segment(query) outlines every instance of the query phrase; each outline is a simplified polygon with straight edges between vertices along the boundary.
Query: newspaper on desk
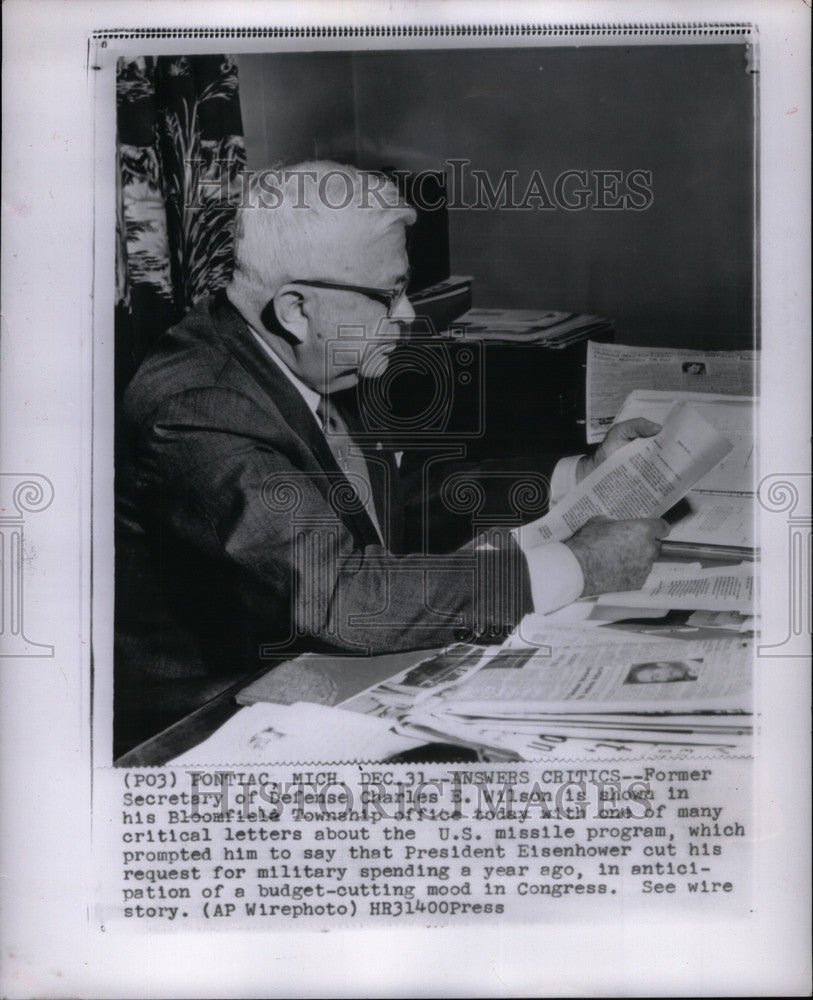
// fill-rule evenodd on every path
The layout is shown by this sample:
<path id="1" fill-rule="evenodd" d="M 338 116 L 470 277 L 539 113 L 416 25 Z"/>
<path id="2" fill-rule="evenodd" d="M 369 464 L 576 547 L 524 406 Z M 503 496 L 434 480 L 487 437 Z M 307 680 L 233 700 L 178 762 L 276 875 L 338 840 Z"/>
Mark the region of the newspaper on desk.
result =
<path id="1" fill-rule="evenodd" d="M 591 631 L 590 640 L 574 646 L 558 645 L 524 650 L 510 649 L 489 659 L 468 681 L 435 696 L 455 714 L 507 718 L 579 712 L 649 712 L 746 711 L 750 686 L 750 664 L 748 639 L 660 640 L 605 642 Z M 430 705 L 428 698 L 417 706 L 421 709 Z"/>
<path id="2" fill-rule="evenodd" d="M 631 751 L 628 744 L 680 748 L 702 747 L 732 753 L 750 733 L 750 639 L 740 636 L 693 640 L 637 635 L 629 632 L 552 623 L 546 615 L 529 615 L 500 647 L 487 647 L 478 658 L 467 657 L 467 667 L 451 680 L 448 668 L 452 648 L 419 663 L 421 677 L 434 680 L 414 687 L 408 698 L 407 674 L 417 675 L 415 667 L 344 702 L 342 708 L 376 718 L 401 734 L 423 742 L 449 742 L 476 749 L 491 759 L 534 759 L 603 752 L 621 756 Z"/>
<path id="3" fill-rule="evenodd" d="M 587 443 L 592 444 L 600 442 L 616 419 L 628 395 L 638 389 L 744 396 L 751 396 L 754 391 L 757 351 L 705 351 L 642 347 L 590 342 L 588 346 L 586 388 Z"/>
<path id="4" fill-rule="evenodd" d="M 520 650 L 510 643 L 464 683 L 423 701 L 400 717 L 399 732 L 419 738 L 450 739 L 531 760 L 558 754 L 566 744 L 583 746 L 588 753 L 600 742 L 603 748 L 622 753 L 628 744 L 705 748 L 733 751 L 750 735 L 750 641 L 743 638 L 695 641 L 654 639 L 632 641 L 621 634 L 587 632 L 570 646 L 562 646 L 550 635 L 553 646 Z"/>

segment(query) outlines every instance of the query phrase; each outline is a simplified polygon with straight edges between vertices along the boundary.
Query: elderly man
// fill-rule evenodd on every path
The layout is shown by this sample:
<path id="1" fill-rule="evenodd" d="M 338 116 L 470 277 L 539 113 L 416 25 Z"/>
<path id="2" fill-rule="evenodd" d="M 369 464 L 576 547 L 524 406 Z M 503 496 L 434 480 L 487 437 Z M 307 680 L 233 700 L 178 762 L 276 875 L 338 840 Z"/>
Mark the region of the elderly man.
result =
<path id="1" fill-rule="evenodd" d="M 225 293 L 201 303 L 159 339 L 126 392 L 117 459 L 116 748 L 118 754 L 204 702 L 236 679 L 259 669 L 270 655 L 311 649 L 363 653 L 438 646 L 466 636 L 499 635 L 531 610 L 549 611 L 583 595 L 639 586 L 650 567 L 667 526 L 659 520 L 591 523 L 567 541 L 523 551 L 509 535 L 441 556 L 400 550 L 404 506 L 395 461 L 389 453 L 361 447 L 357 414 L 336 404 L 337 392 L 355 386 L 369 349 L 377 352 L 371 372 L 381 373 L 404 325 L 415 317 L 405 293 L 408 271 L 405 234 L 415 215 L 383 178 L 336 164 L 308 162 L 276 175 L 273 189 L 260 177 L 254 180 L 249 205 L 237 212 L 234 278 Z M 614 429 L 594 456 L 569 459 L 539 470 L 552 478 L 553 495 L 564 491 L 627 439 L 657 432 L 658 426 L 640 420 Z"/>

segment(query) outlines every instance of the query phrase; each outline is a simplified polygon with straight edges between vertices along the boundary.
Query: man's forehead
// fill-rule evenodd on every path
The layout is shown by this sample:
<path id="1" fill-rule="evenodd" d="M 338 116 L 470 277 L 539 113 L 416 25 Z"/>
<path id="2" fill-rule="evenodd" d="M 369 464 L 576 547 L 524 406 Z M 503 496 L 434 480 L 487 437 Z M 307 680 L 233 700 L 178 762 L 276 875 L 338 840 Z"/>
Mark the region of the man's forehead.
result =
<path id="1" fill-rule="evenodd" d="M 325 260 L 330 266 L 338 269 L 336 273 L 344 280 L 383 286 L 394 283 L 405 274 L 408 266 L 406 247 L 406 226 L 401 219 L 365 218 L 363 213 L 357 213 L 353 224 L 346 229 L 346 240 L 327 249 L 331 260 Z"/>

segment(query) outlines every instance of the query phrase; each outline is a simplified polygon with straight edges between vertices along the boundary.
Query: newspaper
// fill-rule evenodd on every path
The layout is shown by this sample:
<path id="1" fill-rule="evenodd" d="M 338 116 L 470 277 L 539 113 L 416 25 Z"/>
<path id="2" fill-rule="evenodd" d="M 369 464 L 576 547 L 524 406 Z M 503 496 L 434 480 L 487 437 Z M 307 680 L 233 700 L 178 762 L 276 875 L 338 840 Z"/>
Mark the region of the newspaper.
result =
<path id="1" fill-rule="evenodd" d="M 446 711 L 456 715 L 495 718 L 513 718 L 543 713 L 593 712 L 746 711 L 749 703 L 750 681 L 750 641 L 739 637 L 735 639 L 682 640 L 662 641 L 656 645 L 649 641 L 606 644 L 596 637 L 591 645 L 553 650 L 529 650 L 523 655 L 512 649 L 495 658 L 463 685 L 424 702 L 419 708 L 432 710 L 442 703 Z"/>
<path id="2" fill-rule="evenodd" d="M 496 647 L 486 647 L 458 643 L 439 653 L 423 659 L 406 670 L 374 687 L 375 698 L 381 703 L 396 706 L 411 705 L 421 700 L 451 687 L 457 686 L 479 669 L 494 653 Z"/>
<path id="3" fill-rule="evenodd" d="M 386 680 L 377 683 L 342 702 L 340 707 L 346 710 L 375 716 L 392 722 L 403 717 L 405 711 L 415 709 L 423 703 L 447 694 L 451 696 L 496 658 L 502 670 L 509 664 L 520 666 L 531 656 L 539 654 L 540 650 L 561 650 L 610 645 L 629 646 L 630 636 L 624 632 L 602 629 L 599 637 L 595 633 L 607 620 L 597 620 L 585 629 L 583 622 L 574 623 L 562 622 L 554 616 L 531 614 L 524 617 L 522 621 L 502 644 L 480 647 L 459 643 L 423 659 Z M 655 651 L 667 644 L 663 638 L 653 637 L 637 641 Z"/>
<path id="4" fill-rule="evenodd" d="M 591 445 L 603 439 L 630 393 L 636 389 L 659 390 L 751 396 L 754 390 L 757 351 L 702 351 L 630 346 L 592 342 L 588 345 L 586 404 L 587 440 Z"/>
<path id="5" fill-rule="evenodd" d="M 574 488 L 545 516 L 519 530 L 524 544 L 540 544 L 568 538 L 592 518 L 598 516 L 620 519 L 657 517 L 666 512 L 731 451 L 732 445 L 690 405 L 678 404 L 671 411 L 658 434 L 650 438 L 638 438 L 618 450 Z"/>
<path id="6" fill-rule="evenodd" d="M 420 662 L 413 668 L 346 701 L 341 708 L 355 712 L 418 742 L 452 742 L 495 760 L 505 753 L 510 759 L 531 760 L 567 746 L 581 753 L 599 752 L 608 745 L 614 754 L 629 754 L 629 744 L 733 749 L 740 738 L 750 734 L 750 722 L 739 717 L 747 713 L 751 663 L 746 639 L 679 640 L 654 637 L 639 638 L 627 632 L 551 623 L 543 615 L 532 615 L 499 647 L 488 647 L 479 658 L 470 656 L 462 644 Z M 455 661 L 468 664 L 467 669 L 449 671 Z M 403 683 L 410 674 L 421 683 Z"/>
<path id="7" fill-rule="evenodd" d="M 397 722 L 398 731 L 415 738 L 453 740 L 488 752 L 510 754 L 521 760 L 549 759 L 565 747 L 582 745 L 587 753 L 597 749 L 623 755 L 636 745 L 728 751 L 743 747 L 751 734 L 750 709 L 750 643 L 742 638 L 687 641 L 634 641 L 609 634 L 607 643 L 593 631 L 588 640 L 569 647 L 516 649 L 507 645 L 467 682 L 415 704 Z"/>

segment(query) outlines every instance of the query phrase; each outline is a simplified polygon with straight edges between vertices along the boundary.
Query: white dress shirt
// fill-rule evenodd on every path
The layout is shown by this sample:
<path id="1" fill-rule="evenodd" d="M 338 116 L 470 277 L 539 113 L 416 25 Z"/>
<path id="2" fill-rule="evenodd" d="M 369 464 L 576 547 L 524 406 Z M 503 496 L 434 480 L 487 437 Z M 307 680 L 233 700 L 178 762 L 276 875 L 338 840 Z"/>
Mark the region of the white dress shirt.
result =
<path id="1" fill-rule="evenodd" d="M 253 328 L 249 327 L 253 336 L 266 354 L 289 380 L 305 402 L 308 408 L 315 417 L 322 396 L 315 390 L 303 382 L 282 360 Z"/>
<path id="2" fill-rule="evenodd" d="M 560 541 L 532 547 L 523 543 L 521 533 L 517 532 L 517 541 L 525 556 L 529 572 L 534 610 L 539 614 L 551 612 L 579 598 L 584 587 L 584 579 L 580 564 L 568 547 Z M 249 329 L 266 354 L 288 379 L 301 396 L 318 421 L 317 411 L 321 398 L 320 394 L 303 382 L 275 353 L 265 341 L 254 329 Z M 552 475 L 550 504 L 556 504 L 576 483 L 576 469 L 581 456 L 568 456 L 558 462 Z"/>
<path id="3" fill-rule="evenodd" d="M 554 542 L 531 547 L 523 543 L 521 532 L 517 532 L 516 537 L 528 564 L 534 610 L 541 614 L 551 612 L 580 598 L 584 587 L 584 579 L 581 566 L 571 550 L 563 542 Z M 582 455 L 564 457 L 556 465 L 551 479 L 550 496 L 550 506 L 556 505 L 576 484 L 576 470 Z"/>

